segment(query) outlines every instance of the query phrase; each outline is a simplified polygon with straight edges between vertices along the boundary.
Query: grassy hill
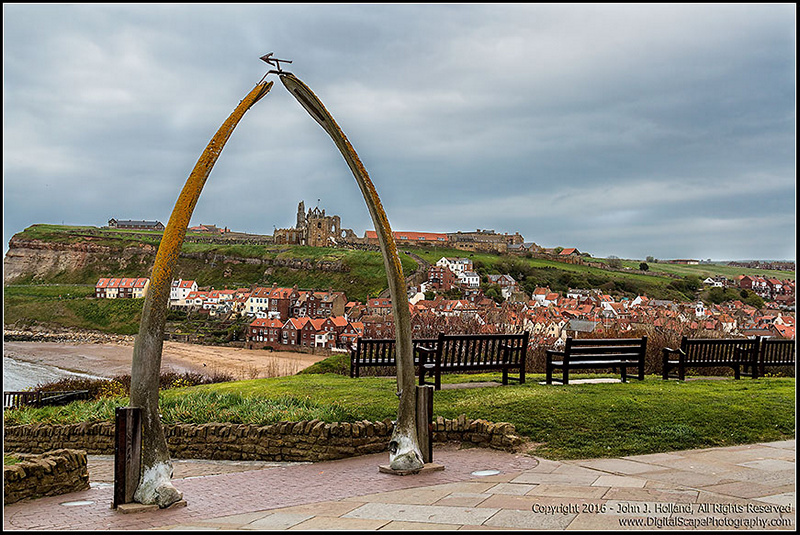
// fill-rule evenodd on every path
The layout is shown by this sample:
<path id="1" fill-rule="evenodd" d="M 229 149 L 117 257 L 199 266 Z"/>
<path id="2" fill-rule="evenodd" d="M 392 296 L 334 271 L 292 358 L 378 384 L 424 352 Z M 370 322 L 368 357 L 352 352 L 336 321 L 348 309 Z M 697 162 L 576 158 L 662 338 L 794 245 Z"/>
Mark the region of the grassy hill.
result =
<path id="1" fill-rule="evenodd" d="M 161 235 L 157 232 L 114 230 L 85 226 L 40 225 L 30 226 L 12 238 L 6 268 L 12 252 L 17 263 L 28 254 L 29 265 L 40 267 L 38 271 L 22 268 L 21 274 L 4 287 L 4 325 L 54 325 L 128 334 L 138 329 L 141 302 L 96 301 L 89 298 L 99 277 L 149 277 Z M 349 299 L 362 301 L 380 294 L 387 286 L 382 256 L 376 251 L 249 243 L 203 243 L 207 235 L 189 233 L 174 273 L 175 278 L 196 280 L 201 287 L 232 288 L 262 285 L 297 286 L 302 289 L 332 289 L 344 291 Z M 554 291 L 564 293 L 570 288 L 602 289 L 618 298 L 645 295 L 652 298 L 684 301 L 696 298 L 696 286 L 684 282 L 687 278 L 700 279 L 715 275 L 730 277 L 746 273 L 794 279 L 794 272 L 773 272 L 714 264 L 691 266 L 655 263 L 648 272 L 638 271 L 638 262 L 625 261 L 622 269 L 613 270 L 522 256 L 472 252 L 442 247 L 404 247 L 400 250 L 411 252 L 432 265 L 442 257 L 469 257 L 480 275 L 511 274 L 529 296 L 538 286 L 546 286 Z M 401 254 L 403 269 L 407 275 L 420 268 L 410 255 Z M 75 257 L 72 265 L 64 260 Z M 595 264 L 603 260 L 591 259 Z"/>

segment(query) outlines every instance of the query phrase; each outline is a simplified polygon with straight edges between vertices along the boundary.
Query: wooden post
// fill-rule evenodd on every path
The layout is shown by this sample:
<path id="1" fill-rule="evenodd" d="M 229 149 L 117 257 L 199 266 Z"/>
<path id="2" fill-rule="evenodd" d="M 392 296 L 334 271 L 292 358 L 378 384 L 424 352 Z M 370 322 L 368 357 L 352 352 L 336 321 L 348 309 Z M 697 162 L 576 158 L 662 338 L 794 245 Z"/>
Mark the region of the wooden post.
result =
<path id="1" fill-rule="evenodd" d="M 417 433 L 417 437 L 424 464 L 433 462 L 433 439 L 432 435 L 433 399 L 433 386 L 427 385 L 422 386 L 416 385 L 416 406 L 417 414 L 416 419 Z"/>
<path id="2" fill-rule="evenodd" d="M 139 483 L 141 463 L 142 443 L 141 408 L 135 407 L 117 407 L 115 413 L 115 450 L 114 491 L 112 508 L 116 509 L 118 506 L 134 502 L 133 497 Z"/>

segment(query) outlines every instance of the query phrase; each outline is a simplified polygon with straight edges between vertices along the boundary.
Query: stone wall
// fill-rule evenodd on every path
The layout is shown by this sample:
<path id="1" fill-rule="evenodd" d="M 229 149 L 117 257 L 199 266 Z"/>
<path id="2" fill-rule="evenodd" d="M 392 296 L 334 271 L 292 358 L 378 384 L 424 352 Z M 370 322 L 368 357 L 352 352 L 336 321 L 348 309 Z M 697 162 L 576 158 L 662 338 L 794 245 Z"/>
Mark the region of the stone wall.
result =
<path id="1" fill-rule="evenodd" d="M 381 422 L 327 423 L 317 420 L 298 422 L 283 422 L 264 426 L 224 423 L 164 425 L 164 429 L 171 457 L 178 459 L 193 459 L 284 461 L 324 461 L 386 451 L 393 429 L 393 423 L 388 419 Z M 72 448 L 84 450 L 91 454 L 114 455 L 114 425 L 112 421 L 69 425 L 36 424 L 4 427 L 4 449 L 8 452 L 39 453 L 59 448 Z M 452 420 L 437 417 L 433 423 L 433 442 L 457 441 L 495 449 L 514 450 L 524 442 L 511 423 L 493 423 L 483 420 L 468 420 L 464 415 Z"/>
<path id="2" fill-rule="evenodd" d="M 41 455 L 21 454 L 14 455 L 23 460 L 16 464 L 4 466 L 4 504 L 10 504 L 25 499 L 64 494 L 89 489 L 89 477 L 86 452 L 70 449 L 58 449 Z"/>

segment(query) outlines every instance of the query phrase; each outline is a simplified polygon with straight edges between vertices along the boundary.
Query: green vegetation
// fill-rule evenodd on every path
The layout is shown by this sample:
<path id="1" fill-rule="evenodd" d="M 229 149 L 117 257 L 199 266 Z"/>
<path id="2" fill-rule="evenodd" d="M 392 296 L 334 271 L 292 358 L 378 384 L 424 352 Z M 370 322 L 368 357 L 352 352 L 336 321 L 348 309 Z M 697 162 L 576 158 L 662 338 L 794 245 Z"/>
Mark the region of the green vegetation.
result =
<path id="1" fill-rule="evenodd" d="M 9 466 L 20 463 L 21 459 L 12 455 L 5 455 L 4 453 L 4 466 Z"/>
<path id="2" fill-rule="evenodd" d="M 434 414 L 447 418 L 457 418 L 460 414 L 496 422 L 512 422 L 522 436 L 537 444 L 536 454 L 544 457 L 562 459 L 619 456 L 789 439 L 795 435 L 795 380 L 791 378 L 764 378 L 756 380 L 694 380 L 686 382 L 665 381 L 652 375 L 642 382 L 543 386 L 541 375 L 530 375 L 525 385 L 437 390 L 434 399 Z M 263 425 L 276 422 L 318 419 L 328 422 L 395 419 L 397 410 L 396 379 L 383 377 L 366 377 L 354 379 L 335 374 L 304 374 L 295 376 L 203 385 L 162 391 L 162 412 L 165 423 L 190 422 L 236 422 Z M 89 402 L 77 402 L 64 407 L 6 411 L 6 425 L 38 422 L 67 423 L 113 419 L 114 407 L 127 403 L 127 397 Z M 444 375 L 445 382 L 489 381 L 498 379 L 498 374 Z"/>
<path id="3" fill-rule="evenodd" d="M 143 299 L 86 299 L 94 295 L 94 285 L 52 285 L 46 286 L 24 285 L 22 286 L 5 286 L 4 291 L 4 324 L 20 327 L 29 327 L 35 325 L 56 325 L 66 328 L 87 329 L 119 334 L 134 334 L 138 332 Z"/>
<path id="4" fill-rule="evenodd" d="M 100 330 L 108 333 L 131 334 L 138 330 L 141 301 L 109 300 L 102 302 L 84 299 L 92 295 L 94 285 L 100 277 L 136 277 L 149 276 L 160 236 L 158 232 L 131 231 L 51 225 L 32 225 L 14 238 L 60 243 L 101 245 L 109 249 L 87 255 L 87 263 L 79 269 L 59 271 L 34 279 L 33 275 L 23 277 L 4 289 L 4 324 L 22 327 L 37 325 Z M 285 287 L 296 285 L 302 289 L 332 289 L 345 292 L 349 300 L 365 301 L 380 294 L 387 286 L 382 256 L 376 251 L 277 245 L 192 243 L 186 242 L 174 274 L 175 278 L 196 280 L 200 286 L 223 288 L 278 285 Z M 404 246 L 403 250 L 412 252 L 433 265 L 442 257 L 468 257 L 473 260 L 476 272 L 482 277 L 487 295 L 501 301 L 498 289 L 485 283 L 488 274 L 510 274 L 529 295 L 539 286 L 564 294 L 569 288 L 600 289 L 618 298 L 645 295 L 651 298 L 684 301 L 700 298 L 711 304 L 731 297 L 729 290 L 723 297 L 715 290 L 699 293 L 707 276 L 721 275 L 731 278 L 744 273 L 793 278 L 794 273 L 732 267 L 718 264 L 680 265 L 648 261 L 648 271 L 642 272 L 638 261 L 587 259 L 594 264 L 609 265 L 610 260 L 620 264 L 620 269 L 571 264 L 531 257 L 472 252 L 449 248 Z M 419 266 L 409 255 L 400 254 L 403 270 L 408 276 Z M 735 298 L 760 308 L 761 301 L 754 294 L 739 294 Z M 209 332 L 210 339 L 225 339 L 229 333 Z"/>
<path id="5" fill-rule="evenodd" d="M 473 262 L 475 271 L 485 280 L 487 274 L 510 274 L 527 294 L 531 294 L 538 287 L 549 287 L 552 291 L 564 294 L 569 288 L 599 289 L 631 297 L 646 295 L 652 298 L 684 301 L 693 298 L 692 292 L 686 292 L 671 285 L 675 281 L 672 277 L 651 273 L 643 274 L 636 272 L 612 271 L 586 265 L 572 264 L 543 259 L 485 253 L 471 253 L 455 249 L 439 248 L 418 248 L 413 251 L 429 263 L 434 263 L 444 256 L 451 257 L 469 257 Z"/>
<path id="6" fill-rule="evenodd" d="M 386 288 L 386 277 L 382 257 L 379 252 L 342 249 L 281 245 L 195 243 L 188 241 L 182 246 L 182 254 L 175 269 L 175 278 L 196 280 L 200 286 L 211 286 L 217 288 L 249 287 L 254 284 L 266 286 L 275 283 L 286 288 L 295 285 L 303 289 L 334 289 L 345 292 L 349 299 L 362 301 L 376 296 Z M 107 251 L 96 250 L 86 258 L 87 263 L 79 269 L 58 271 L 36 279 L 31 275 L 13 281 L 15 285 L 40 284 L 94 285 L 100 277 L 145 277 L 149 276 L 161 236 L 158 232 L 111 230 L 94 227 L 76 227 L 52 225 L 34 225 L 15 235 L 16 239 L 35 240 L 61 244 L 81 244 L 107 247 Z M 409 274 L 417 269 L 417 263 L 405 254 L 400 259 L 405 273 Z M 288 261 L 299 261 L 307 265 L 300 268 L 281 266 Z M 318 263 L 333 263 L 337 266 L 331 270 Z M 257 262 L 241 262 L 242 259 L 260 260 Z"/>
<path id="7" fill-rule="evenodd" d="M 782 280 L 795 279 L 795 271 L 775 271 L 732 266 L 722 263 L 706 263 L 694 265 L 674 264 L 647 260 L 648 272 L 657 272 L 681 277 L 690 276 L 695 276 L 703 280 L 707 278 L 719 275 L 732 280 L 739 275 L 758 275 L 764 277 L 773 277 Z M 623 260 L 622 264 L 624 268 L 640 269 L 640 260 Z"/>

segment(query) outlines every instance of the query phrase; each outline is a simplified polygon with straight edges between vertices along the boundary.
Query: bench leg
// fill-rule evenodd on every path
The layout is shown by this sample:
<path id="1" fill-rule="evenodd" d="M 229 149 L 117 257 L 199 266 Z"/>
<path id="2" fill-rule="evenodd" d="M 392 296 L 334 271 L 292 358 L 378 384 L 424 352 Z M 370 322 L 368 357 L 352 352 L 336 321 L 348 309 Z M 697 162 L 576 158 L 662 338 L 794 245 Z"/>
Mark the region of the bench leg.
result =
<path id="1" fill-rule="evenodd" d="M 679 380 L 681 381 L 685 381 L 685 368 L 683 364 L 679 364 L 678 367 Z"/>
<path id="2" fill-rule="evenodd" d="M 435 390 L 441 390 L 441 371 L 440 369 L 436 369 L 434 373 L 435 375 L 434 384 L 435 382 Z"/>
<path id="3" fill-rule="evenodd" d="M 621 379 L 623 383 L 627 382 L 627 369 L 624 365 L 620 367 Z"/>
<path id="4" fill-rule="evenodd" d="M 565 366 L 563 369 L 562 377 L 562 381 L 564 385 L 567 385 L 569 380 L 569 368 Z"/>
<path id="5" fill-rule="evenodd" d="M 552 382 L 552 376 L 553 370 L 552 366 L 550 362 L 547 362 L 546 367 L 546 384 L 551 386 Z"/>
<path id="6" fill-rule="evenodd" d="M 738 365 L 734 365 L 736 366 L 733 366 L 735 377 L 736 380 L 740 379 L 740 366 Z"/>
<path id="7" fill-rule="evenodd" d="M 508 385 L 508 369 L 506 368 L 504 368 L 502 372 L 502 383 L 505 387 L 506 386 Z"/>

